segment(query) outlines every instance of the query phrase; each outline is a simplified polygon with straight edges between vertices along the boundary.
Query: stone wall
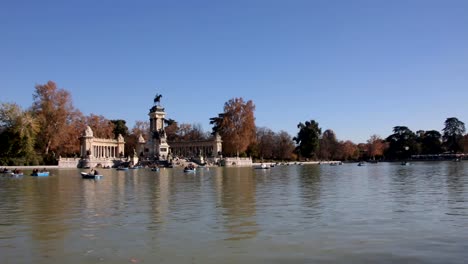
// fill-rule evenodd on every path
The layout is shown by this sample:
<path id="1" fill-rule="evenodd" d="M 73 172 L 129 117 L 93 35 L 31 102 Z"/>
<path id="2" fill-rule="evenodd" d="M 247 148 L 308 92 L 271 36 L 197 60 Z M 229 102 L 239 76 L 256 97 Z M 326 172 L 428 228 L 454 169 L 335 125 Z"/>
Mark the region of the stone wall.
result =
<path id="1" fill-rule="evenodd" d="M 96 159 L 88 160 L 90 159 L 70 158 L 60 158 L 58 162 L 58 167 L 61 168 L 76 168 L 95 167 L 99 165 L 100 167 L 109 166 L 111 167 L 119 165 L 123 161 L 119 159 L 113 159 L 109 158 L 105 159 Z"/>
<path id="2" fill-rule="evenodd" d="M 59 158 L 58 163 L 58 167 L 61 168 L 77 168 L 80 162 L 80 158 Z"/>
<path id="3" fill-rule="evenodd" d="M 223 166 L 230 167 L 235 166 L 239 167 L 246 166 L 252 166 L 252 160 L 250 157 L 246 158 L 234 157 L 230 157 L 228 158 L 224 158 L 221 163 Z"/>

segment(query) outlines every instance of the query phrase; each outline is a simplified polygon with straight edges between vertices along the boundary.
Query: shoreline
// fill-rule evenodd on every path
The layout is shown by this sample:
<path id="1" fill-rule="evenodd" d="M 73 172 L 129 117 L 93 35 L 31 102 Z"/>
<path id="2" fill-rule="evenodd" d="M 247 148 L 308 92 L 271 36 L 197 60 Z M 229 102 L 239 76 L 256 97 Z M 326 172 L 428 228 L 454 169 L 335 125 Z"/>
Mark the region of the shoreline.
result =
<path id="1" fill-rule="evenodd" d="M 258 162 L 252 163 L 252 166 L 260 166 L 263 164 L 270 166 L 271 165 L 310 165 L 329 164 L 336 164 L 343 163 L 340 161 L 307 161 L 299 162 L 301 161 L 297 161 L 293 162 Z"/>
<path id="2" fill-rule="evenodd" d="M 36 166 L 0 166 L 0 168 L 15 169 L 49 169 L 60 169 L 62 168 L 57 165 L 40 165 Z"/>
<path id="3" fill-rule="evenodd" d="M 252 167 L 261 166 L 261 164 L 265 164 L 269 166 L 272 165 L 280 165 L 278 164 L 287 165 L 308 165 L 329 164 L 337 164 L 341 162 L 339 161 L 306 161 L 302 162 L 296 161 L 298 162 L 262 162 L 264 163 L 258 162 L 254 162 L 252 163 Z M 15 169 L 68 169 L 82 169 L 80 168 L 60 167 L 57 165 L 39 165 L 37 166 L 0 166 L 0 168 Z M 228 166 L 231 167 L 249 167 L 247 166 Z M 184 167 L 180 165 L 176 167 Z M 218 167 L 216 166 L 209 166 L 212 167 Z"/>

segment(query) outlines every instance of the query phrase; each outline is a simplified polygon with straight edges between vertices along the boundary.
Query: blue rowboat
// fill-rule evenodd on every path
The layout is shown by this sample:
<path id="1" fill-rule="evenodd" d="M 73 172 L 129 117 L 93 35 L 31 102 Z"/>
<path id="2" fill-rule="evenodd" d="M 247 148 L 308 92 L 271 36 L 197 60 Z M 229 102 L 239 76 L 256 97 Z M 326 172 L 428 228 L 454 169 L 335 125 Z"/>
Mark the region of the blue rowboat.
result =
<path id="1" fill-rule="evenodd" d="M 43 171 L 45 172 L 36 172 L 31 174 L 31 176 L 49 176 L 49 172 L 47 171 Z"/>

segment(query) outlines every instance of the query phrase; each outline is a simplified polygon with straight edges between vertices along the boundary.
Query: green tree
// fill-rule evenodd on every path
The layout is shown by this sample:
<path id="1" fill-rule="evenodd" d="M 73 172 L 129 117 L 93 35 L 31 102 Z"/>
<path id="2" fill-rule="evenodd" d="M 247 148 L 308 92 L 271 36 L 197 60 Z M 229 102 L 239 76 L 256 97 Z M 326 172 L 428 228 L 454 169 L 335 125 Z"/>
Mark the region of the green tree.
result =
<path id="1" fill-rule="evenodd" d="M 1 162 L 5 165 L 19 165 L 36 164 L 37 162 L 34 149 L 36 136 L 38 132 L 39 128 L 38 124 L 31 113 L 32 112 L 24 111 L 17 104 L 11 103 L 3 103 L 0 107 L 0 156 Z"/>
<path id="2" fill-rule="evenodd" d="M 463 122 L 454 117 L 450 117 L 452 118 L 447 118 L 445 122 L 445 126 L 443 130 L 443 143 L 447 151 L 455 153 L 459 152 L 463 152 L 463 144 L 462 140 L 465 132 L 465 126 Z"/>
<path id="3" fill-rule="evenodd" d="M 296 137 L 293 138 L 297 145 L 296 150 L 302 157 L 307 158 L 315 158 L 317 157 L 316 153 L 319 148 L 319 143 L 321 132 L 321 128 L 319 128 L 319 124 L 316 121 L 312 120 L 311 121 L 307 121 L 303 124 L 301 121 L 297 126 L 299 131 Z"/>
<path id="4" fill-rule="evenodd" d="M 126 121 L 121 119 L 117 119 L 119 120 L 110 120 L 110 121 L 114 126 L 113 133 L 115 137 L 116 139 L 120 133 L 124 138 L 125 137 L 129 134 L 129 130 L 126 124 Z"/>
<path id="5" fill-rule="evenodd" d="M 387 157 L 391 159 L 408 159 L 411 155 L 415 153 L 416 145 L 416 137 L 415 133 L 411 131 L 408 127 L 404 126 L 396 126 L 392 129 L 394 133 L 386 138 L 386 140 L 389 144 L 387 151 Z"/>
<path id="6" fill-rule="evenodd" d="M 428 130 L 430 131 L 425 131 L 422 133 L 420 133 L 418 139 L 421 144 L 421 154 L 438 154 L 442 153 L 442 149 L 441 138 L 442 136 L 438 131 L 434 130 Z"/>

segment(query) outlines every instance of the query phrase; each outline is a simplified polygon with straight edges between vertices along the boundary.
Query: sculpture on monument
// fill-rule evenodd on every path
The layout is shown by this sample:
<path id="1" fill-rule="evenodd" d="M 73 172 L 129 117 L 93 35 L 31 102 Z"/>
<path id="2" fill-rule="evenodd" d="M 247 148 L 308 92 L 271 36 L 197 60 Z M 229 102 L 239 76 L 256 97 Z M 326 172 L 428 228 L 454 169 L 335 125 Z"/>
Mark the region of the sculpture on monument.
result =
<path id="1" fill-rule="evenodd" d="M 154 105 L 150 108 L 150 112 L 155 112 L 159 110 L 163 110 L 165 109 L 161 108 L 160 104 L 162 96 L 161 94 L 156 94 L 156 97 L 155 95 L 153 102 L 154 100 Z"/>
<path id="2" fill-rule="evenodd" d="M 162 97 L 162 95 L 160 94 L 156 94 L 155 99 L 154 97 L 154 101 L 155 105 L 157 102 L 159 104 Z"/>

